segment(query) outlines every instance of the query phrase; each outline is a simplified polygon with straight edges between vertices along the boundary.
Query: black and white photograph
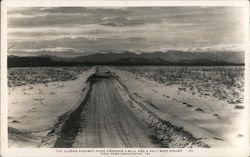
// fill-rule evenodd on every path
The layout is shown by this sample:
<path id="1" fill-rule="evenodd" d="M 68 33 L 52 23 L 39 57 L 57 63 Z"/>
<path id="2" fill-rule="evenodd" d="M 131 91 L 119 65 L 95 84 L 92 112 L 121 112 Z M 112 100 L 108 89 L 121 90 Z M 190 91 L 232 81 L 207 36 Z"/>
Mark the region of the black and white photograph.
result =
<path id="1" fill-rule="evenodd" d="M 246 8 L 241 6 L 111 6 L 81 6 L 7 7 L 7 84 L 7 142 L 7 148 L 155 148 L 244 148 L 246 139 L 249 133 L 244 123 L 247 110 L 245 93 L 246 55 Z"/>

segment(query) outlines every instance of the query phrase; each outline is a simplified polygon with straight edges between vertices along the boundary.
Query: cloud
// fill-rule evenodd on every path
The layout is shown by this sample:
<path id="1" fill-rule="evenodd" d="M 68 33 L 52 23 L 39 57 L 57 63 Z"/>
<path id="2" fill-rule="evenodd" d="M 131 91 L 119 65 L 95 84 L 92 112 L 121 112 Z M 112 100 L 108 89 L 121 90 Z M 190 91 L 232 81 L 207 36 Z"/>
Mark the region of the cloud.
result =
<path id="1" fill-rule="evenodd" d="M 53 7 L 51 8 L 35 8 L 37 9 L 32 8 L 29 10 L 25 8 L 23 10 L 19 9 L 18 10 L 12 9 L 11 8 L 8 12 L 8 26 L 13 28 L 22 27 L 30 27 L 53 26 L 59 26 L 63 25 L 67 26 L 78 25 L 99 24 L 103 22 L 102 20 L 103 16 L 108 16 L 106 17 L 117 15 L 126 16 L 130 14 L 129 12 L 122 8 L 113 9 L 113 8 L 95 8 L 73 7 Z M 35 16 L 31 19 L 29 18 L 25 18 L 30 15 Z M 18 17 L 13 15 L 18 14 L 21 15 Z"/>
<path id="2" fill-rule="evenodd" d="M 19 52 L 19 51 L 28 53 L 41 52 L 54 52 L 61 53 L 65 52 L 72 53 L 78 53 L 79 51 L 77 49 L 65 47 L 52 47 L 54 48 L 49 48 L 33 49 L 11 49 L 11 52 Z"/>
<path id="3" fill-rule="evenodd" d="M 33 18 L 36 16 L 32 15 L 23 15 L 25 14 L 15 13 L 17 14 L 12 14 L 8 15 L 8 18 L 13 18 L 17 19 L 22 18 Z"/>
<path id="4" fill-rule="evenodd" d="M 31 36 L 21 37 L 11 37 L 10 36 L 9 41 L 19 43 L 25 42 L 33 40 L 36 40 L 36 42 L 50 41 L 65 40 L 73 40 L 78 38 L 83 39 L 89 40 L 92 41 L 97 41 L 98 39 L 99 38 L 103 38 L 101 37 L 100 37 L 93 35 L 83 35 L 72 34 L 68 35 L 40 35 L 40 37 L 39 38 L 35 38 Z"/>
<path id="5" fill-rule="evenodd" d="M 63 56 L 67 57 L 80 55 L 83 53 L 78 50 L 74 48 L 64 47 L 51 47 L 49 48 L 33 49 L 10 49 L 8 53 L 10 55 L 28 56 L 44 55 L 48 55 Z"/>
<path id="6" fill-rule="evenodd" d="M 142 25 L 150 23 L 158 23 L 162 21 L 160 19 L 156 19 L 138 18 L 139 19 L 135 18 L 118 17 L 113 17 L 109 18 L 105 17 L 106 18 L 102 18 L 103 23 L 101 23 L 101 25 L 117 27 L 128 26 L 133 26 Z"/>
<path id="7" fill-rule="evenodd" d="M 219 44 L 223 44 L 227 45 L 234 44 L 242 44 L 244 40 L 244 18 L 243 9 L 239 7 L 126 7 L 107 8 L 73 7 L 64 7 L 35 8 L 10 8 L 8 11 L 8 43 L 15 45 L 16 52 L 23 50 L 29 50 L 22 53 L 41 53 L 46 51 L 46 53 L 53 53 L 48 48 L 52 47 L 57 48 L 67 47 L 75 49 L 80 53 L 92 53 L 105 50 L 112 50 L 116 51 L 123 50 L 148 50 L 153 51 L 158 49 L 171 48 L 190 48 L 215 47 Z M 67 52 L 58 50 L 58 54 L 66 53 L 75 54 L 73 50 L 68 49 Z"/>

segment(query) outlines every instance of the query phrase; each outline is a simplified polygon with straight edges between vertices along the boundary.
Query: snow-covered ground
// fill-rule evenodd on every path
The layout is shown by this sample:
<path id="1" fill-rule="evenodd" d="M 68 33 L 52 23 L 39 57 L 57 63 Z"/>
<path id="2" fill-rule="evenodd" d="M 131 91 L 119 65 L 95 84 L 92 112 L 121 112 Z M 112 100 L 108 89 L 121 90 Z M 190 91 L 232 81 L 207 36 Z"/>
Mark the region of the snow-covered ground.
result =
<path id="1" fill-rule="evenodd" d="M 58 119 L 58 117 L 71 110 L 78 106 L 82 101 L 85 96 L 83 90 L 87 85 L 86 80 L 95 70 L 94 67 L 81 73 L 77 79 L 68 81 L 54 82 L 35 84 L 36 85 L 31 84 L 9 88 L 8 103 L 8 126 L 9 138 L 8 142 L 10 147 L 37 147 L 40 143 L 42 139 L 52 128 Z"/>
<path id="2" fill-rule="evenodd" d="M 240 123 L 245 109 L 239 109 L 235 108 L 235 104 L 231 104 L 210 95 L 202 96 L 193 93 L 187 90 L 180 90 L 181 86 L 174 84 L 166 85 L 137 75 L 126 70 L 120 70 L 115 67 L 105 67 L 112 72 L 110 74 L 115 73 L 119 78 L 112 82 L 113 94 L 109 93 L 108 98 L 115 99 L 111 96 L 116 92 L 123 103 L 123 108 L 125 104 L 133 112 L 135 116 L 141 118 L 156 136 L 159 140 L 163 141 L 163 145 L 167 147 L 211 147 L 215 148 L 224 147 L 244 147 L 242 142 L 247 135 Z M 8 117 L 9 147 L 52 147 L 57 140 L 63 126 L 69 117 L 83 101 L 89 88 L 89 83 L 86 83 L 87 78 L 96 71 L 94 67 L 81 73 L 77 79 L 69 81 L 62 81 L 34 84 L 28 84 L 9 88 Z M 91 102 L 95 102 L 97 93 L 102 93 L 109 92 L 109 88 L 101 88 L 95 92 L 91 92 Z M 100 97 L 99 103 L 102 104 L 109 99 Z M 244 103 L 238 103 L 239 106 L 244 106 Z M 88 113 L 90 118 L 93 115 Z M 78 138 L 78 142 L 83 142 Z M 97 108 L 101 111 L 107 111 Z M 127 114 L 124 114 L 125 120 Z"/>
<path id="3" fill-rule="evenodd" d="M 196 138 L 200 138 L 201 141 L 207 144 L 211 147 L 217 148 L 220 147 L 242 147 L 243 141 L 246 134 L 239 124 L 242 118 L 244 109 L 235 109 L 235 106 L 211 96 L 202 97 L 187 91 L 180 91 L 178 85 L 164 85 L 139 76 L 127 71 L 117 69 L 113 67 L 109 67 L 110 71 L 115 72 L 119 77 L 122 83 L 127 87 L 128 91 L 134 99 L 141 103 L 160 118 L 165 120 L 176 126 L 183 127 L 187 131 L 193 134 Z M 243 106 L 243 104 L 238 104 Z"/>
<path id="4" fill-rule="evenodd" d="M 244 66 L 127 66 L 118 68 L 122 70 L 126 70 L 135 74 L 141 77 L 144 77 L 162 84 L 167 85 L 179 85 L 179 90 L 188 91 L 194 95 L 198 95 L 202 97 L 212 96 L 213 97 L 231 104 L 235 104 L 235 106 L 240 103 L 244 102 L 244 76 L 245 70 Z M 243 108 L 245 106 L 236 106 L 239 108 Z"/>

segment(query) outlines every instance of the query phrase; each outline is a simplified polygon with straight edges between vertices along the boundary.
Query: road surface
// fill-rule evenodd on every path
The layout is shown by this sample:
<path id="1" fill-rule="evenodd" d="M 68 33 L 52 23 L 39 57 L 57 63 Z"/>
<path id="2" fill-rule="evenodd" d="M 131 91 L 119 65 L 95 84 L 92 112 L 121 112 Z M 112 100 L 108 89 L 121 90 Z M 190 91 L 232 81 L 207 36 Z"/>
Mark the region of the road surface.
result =
<path id="1" fill-rule="evenodd" d="M 79 110 L 71 119 L 75 118 L 74 119 L 65 130 L 65 135 L 61 137 L 67 137 L 67 139 L 63 138 L 57 141 L 56 147 L 64 147 L 91 148 L 112 148 L 116 147 L 125 148 L 160 147 L 160 145 L 155 142 L 151 135 L 150 131 L 144 123 L 137 117 L 133 113 L 126 105 L 114 84 L 114 81 L 116 81 L 109 72 L 106 72 L 102 69 L 98 68 L 96 74 L 91 78 L 92 80 L 91 87 L 88 100 Z M 65 141 L 71 141 L 70 144 L 65 144 Z M 74 121 L 80 121 L 76 124 L 71 124 L 76 122 Z M 72 133 L 67 135 L 70 131 Z M 80 127 L 76 129 L 72 129 L 78 127 Z M 67 136 L 73 136 L 70 138 Z M 71 135 L 76 134 L 78 135 Z"/>

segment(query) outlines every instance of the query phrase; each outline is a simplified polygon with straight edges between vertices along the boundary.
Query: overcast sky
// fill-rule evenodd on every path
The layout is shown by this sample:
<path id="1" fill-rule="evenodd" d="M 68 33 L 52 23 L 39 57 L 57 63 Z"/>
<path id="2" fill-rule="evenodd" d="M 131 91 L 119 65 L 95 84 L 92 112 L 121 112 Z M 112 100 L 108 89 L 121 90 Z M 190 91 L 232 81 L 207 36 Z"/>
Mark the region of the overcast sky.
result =
<path id="1" fill-rule="evenodd" d="M 8 47 L 11 47 L 8 54 L 30 55 L 47 54 L 69 56 L 109 51 L 118 52 L 122 50 L 139 51 L 152 51 L 172 49 L 205 49 L 238 50 L 243 43 L 244 35 L 244 13 L 242 8 L 238 7 L 153 7 L 109 8 L 94 8 L 72 7 L 65 8 L 61 7 L 57 8 L 31 8 L 8 8 Z"/>

